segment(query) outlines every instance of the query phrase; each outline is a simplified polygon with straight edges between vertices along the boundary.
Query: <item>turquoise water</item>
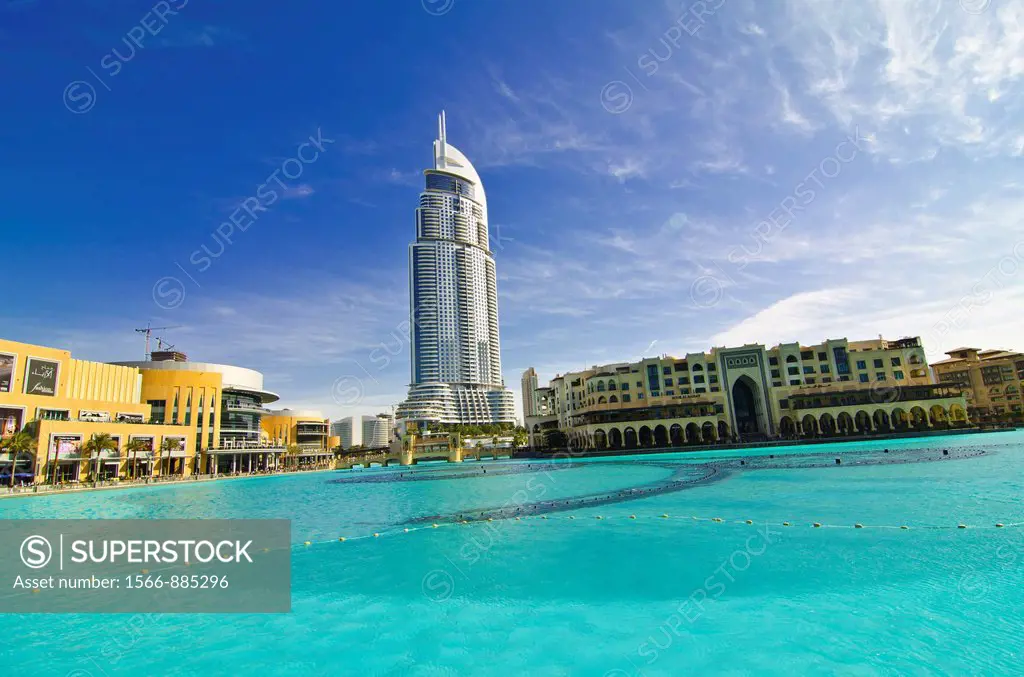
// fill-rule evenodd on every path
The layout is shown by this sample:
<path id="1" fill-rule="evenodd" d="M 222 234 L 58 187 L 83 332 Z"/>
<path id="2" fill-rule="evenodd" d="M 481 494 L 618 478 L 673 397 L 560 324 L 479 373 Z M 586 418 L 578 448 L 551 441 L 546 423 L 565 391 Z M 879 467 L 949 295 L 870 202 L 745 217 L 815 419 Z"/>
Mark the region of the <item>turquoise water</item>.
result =
<path id="1" fill-rule="evenodd" d="M 334 479 L 397 472 L 392 469 L 234 480 L 212 483 L 0 500 L 2 518 L 69 517 L 117 518 L 284 517 L 293 519 L 293 612 L 285 615 L 0 616 L 0 661 L 4 673 L 77 677 L 135 675 L 793 675 L 1024 674 L 1024 529 L 994 525 L 1024 522 L 1024 432 L 750 451 L 742 454 L 842 454 L 845 466 L 808 469 L 743 470 L 685 490 L 522 519 L 405 529 L 409 520 L 553 499 L 619 492 L 668 480 L 672 465 L 740 455 L 719 453 L 643 456 L 662 465 L 622 464 L 623 459 L 596 459 L 553 467 L 532 462 L 528 473 L 500 475 L 508 463 L 465 464 L 456 470 L 470 478 L 354 484 L 334 483 Z M 931 463 L 850 467 L 859 454 L 875 454 L 882 448 L 939 456 L 942 448 L 983 448 L 982 456 Z M 452 471 L 451 465 L 403 471 L 411 478 Z"/>

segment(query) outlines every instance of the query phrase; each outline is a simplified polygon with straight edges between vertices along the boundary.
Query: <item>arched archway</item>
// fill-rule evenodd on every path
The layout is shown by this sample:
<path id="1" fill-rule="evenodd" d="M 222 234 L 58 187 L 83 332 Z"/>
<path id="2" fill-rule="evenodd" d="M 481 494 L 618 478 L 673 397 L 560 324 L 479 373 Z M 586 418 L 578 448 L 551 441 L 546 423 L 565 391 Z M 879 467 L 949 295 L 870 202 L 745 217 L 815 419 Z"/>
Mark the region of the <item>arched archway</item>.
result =
<path id="1" fill-rule="evenodd" d="M 743 375 L 736 380 L 732 388 L 732 400 L 735 416 L 735 424 L 737 432 L 741 434 L 763 432 L 760 428 L 759 421 L 759 412 L 757 392 L 757 386 L 749 376 Z"/>
<path id="2" fill-rule="evenodd" d="M 865 434 L 871 431 L 871 417 L 866 411 L 860 410 L 854 415 L 855 426 L 858 432 Z"/>
<path id="3" fill-rule="evenodd" d="M 901 408 L 896 408 L 892 410 L 891 419 L 891 423 L 895 430 L 902 431 L 909 429 L 910 423 L 909 419 L 905 411 Z"/>
<path id="4" fill-rule="evenodd" d="M 886 431 L 890 430 L 890 420 L 888 415 L 883 409 L 878 409 L 873 414 L 872 418 L 874 425 L 876 431 Z"/>
<path id="5" fill-rule="evenodd" d="M 649 447 L 653 446 L 653 438 L 651 430 L 647 425 L 640 427 L 639 434 L 639 443 L 641 447 Z"/>
<path id="6" fill-rule="evenodd" d="M 602 450 L 607 448 L 607 438 L 606 434 L 604 430 L 599 429 L 594 431 L 593 436 L 594 441 L 594 445 L 597 449 Z"/>
<path id="7" fill-rule="evenodd" d="M 803 436 L 815 436 L 819 433 L 817 419 L 811 414 L 806 414 L 802 420 Z"/>
<path id="8" fill-rule="evenodd" d="M 949 417 L 951 424 L 958 426 L 966 424 L 968 420 L 966 412 L 959 404 L 954 404 L 950 406 Z"/>
<path id="9" fill-rule="evenodd" d="M 835 419 L 830 413 L 823 413 L 819 420 L 820 429 L 823 435 L 834 435 L 837 430 Z"/>
<path id="10" fill-rule="evenodd" d="M 910 412 L 910 416 L 911 426 L 917 429 L 926 428 L 928 424 L 928 418 L 924 409 L 919 406 L 914 406 Z"/>
<path id="11" fill-rule="evenodd" d="M 673 446 L 682 446 L 685 440 L 684 439 L 682 426 L 678 424 L 673 424 L 670 429 L 670 438 Z"/>
<path id="12" fill-rule="evenodd" d="M 929 412 L 929 418 L 932 425 L 936 427 L 948 427 L 948 416 L 944 407 L 937 404 L 932 406 Z"/>
<path id="13" fill-rule="evenodd" d="M 848 412 L 841 412 L 837 417 L 837 428 L 840 433 L 845 435 L 849 435 L 853 433 L 855 429 L 853 418 Z"/>
<path id="14" fill-rule="evenodd" d="M 624 433 L 625 447 L 628 449 L 634 449 L 638 447 L 638 441 L 636 431 L 631 427 L 627 427 Z"/>
<path id="15" fill-rule="evenodd" d="M 692 444 L 696 444 L 700 442 L 700 429 L 696 423 L 691 422 L 686 427 L 686 442 Z"/>
<path id="16" fill-rule="evenodd" d="M 616 428 L 612 428 L 609 432 L 608 436 L 609 440 L 609 447 L 613 449 L 620 449 L 623 445 L 622 433 Z"/>
<path id="17" fill-rule="evenodd" d="M 704 442 L 714 442 L 716 438 L 716 434 L 715 425 L 709 421 L 703 424 L 701 428 L 702 440 Z"/>
<path id="18" fill-rule="evenodd" d="M 718 440 L 728 440 L 730 436 L 728 424 L 724 421 L 719 421 L 718 426 Z"/>
<path id="19" fill-rule="evenodd" d="M 597 404 L 606 404 L 607 402 L 605 396 L 600 396 L 597 401 Z"/>
<path id="20" fill-rule="evenodd" d="M 613 395 L 609 396 L 608 401 L 610 403 L 616 403 L 618 402 L 618 398 L 616 395 Z"/>
<path id="21" fill-rule="evenodd" d="M 655 446 L 662 447 L 668 446 L 668 432 L 664 425 L 657 425 L 654 430 L 654 442 Z"/>
<path id="22" fill-rule="evenodd" d="M 796 435 L 796 429 L 795 424 L 791 418 L 786 415 L 779 420 L 780 435 L 784 437 L 792 437 Z"/>

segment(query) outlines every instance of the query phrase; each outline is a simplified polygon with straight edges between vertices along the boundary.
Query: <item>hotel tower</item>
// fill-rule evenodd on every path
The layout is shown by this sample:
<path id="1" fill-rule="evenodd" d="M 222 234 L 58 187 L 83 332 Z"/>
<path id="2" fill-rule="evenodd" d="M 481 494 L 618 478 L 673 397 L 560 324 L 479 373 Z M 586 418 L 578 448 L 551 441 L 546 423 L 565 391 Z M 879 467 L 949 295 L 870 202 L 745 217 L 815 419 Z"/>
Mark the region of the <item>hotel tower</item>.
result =
<path id="1" fill-rule="evenodd" d="M 478 173 L 464 154 L 447 142 L 445 113 L 439 116 L 438 138 L 434 142 L 434 167 L 425 171 L 425 191 L 421 193 L 416 211 L 416 240 L 410 245 L 411 381 L 408 399 L 398 407 L 398 417 L 406 421 L 472 424 L 514 422 L 513 394 L 505 388 L 501 369 L 495 261 L 489 246 L 487 203 L 484 188 Z"/>

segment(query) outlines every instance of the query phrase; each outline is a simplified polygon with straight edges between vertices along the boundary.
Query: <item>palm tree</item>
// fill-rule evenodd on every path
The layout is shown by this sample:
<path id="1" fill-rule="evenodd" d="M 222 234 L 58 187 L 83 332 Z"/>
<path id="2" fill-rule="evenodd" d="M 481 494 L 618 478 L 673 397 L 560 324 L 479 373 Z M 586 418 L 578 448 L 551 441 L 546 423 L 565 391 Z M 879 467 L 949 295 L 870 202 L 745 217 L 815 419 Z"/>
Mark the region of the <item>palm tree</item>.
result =
<path id="1" fill-rule="evenodd" d="M 94 487 L 98 484 L 100 462 L 100 458 L 103 452 L 109 450 L 118 451 L 118 442 L 107 433 L 94 433 L 81 449 L 88 454 L 95 454 L 95 469 L 93 475 Z"/>
<path id="2" fill-rule="evenodd" d="M 298 466 L 298 457 L 302 450 L 298 444 L 289 444 L 286 448 L 286 459 L 285 457 L 286 466 L 287 468 L 287 458 L 291 457 L 295 458 L 296 470 Z"/>
<path id="3" fill-rule="evenodd" d="M 14 484 L 17 464 L 19 455 L 25 453 L 31 453 L 34 459 L 37 446 L 37 441 L 31 434 L 23 430 L 10 437 L 3 439 L 0 443 L 0 449 L 11 453 L 12 459 L 10 485 L 13 489 Z"/>
<path id="4" fill-rule="evenodd" d="M 167 451 L 166 466 L 168 470 L 168 476 L 170 473 L 170 452 L 180 449 L 181 440 L 173 438 L 167 438 L 163 438 L 160 446 L 161 456 L 161 462 L 164 461 L 163 452 Z M 161 476 L 163 475 L 163 463 L 161 463 Z"/>
<path id="5" fill-rule="evenodd" d="M 125 451 L 132 454 L 131 477 L 135 479 L 137 472 L 137 456 L 138 452 L 148 450 L 149 444 L 145 440 L 138 438 L 134 438 L 129 440 L 125 447 Z"/>
<path id="6" fill-rule="evenodd" d="M 518 427 L 514 430 L 513 437 L 513 446 L 518 449 L 527 445 L 529 441 L 528 433 L 524 427 Z"/>

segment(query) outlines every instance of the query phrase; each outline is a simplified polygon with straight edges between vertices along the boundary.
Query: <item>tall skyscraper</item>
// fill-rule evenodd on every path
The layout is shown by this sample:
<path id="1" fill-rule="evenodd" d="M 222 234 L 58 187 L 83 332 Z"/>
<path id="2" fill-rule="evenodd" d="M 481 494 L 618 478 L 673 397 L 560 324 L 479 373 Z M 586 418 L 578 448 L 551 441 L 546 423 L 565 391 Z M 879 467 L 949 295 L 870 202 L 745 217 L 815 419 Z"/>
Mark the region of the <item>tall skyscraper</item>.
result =
<path id="1" fill-rule="evenodd" d="M 479 424 L 515 421 L 513 394 L 504 387 L 501 368 L 495 262 L 489 244 L 486 192 L 477 172 L 465 155 L 447 142 L 445 112 L 439 116 L 438 137 L 434 142 L 434 168 L 424 171 L 426 184 L 416 211 L 416 240 L 410 245 L 411 381 L 408 399 L 398 407 L 398 418 L 406 421 Z"/>

